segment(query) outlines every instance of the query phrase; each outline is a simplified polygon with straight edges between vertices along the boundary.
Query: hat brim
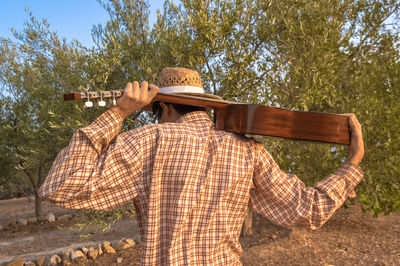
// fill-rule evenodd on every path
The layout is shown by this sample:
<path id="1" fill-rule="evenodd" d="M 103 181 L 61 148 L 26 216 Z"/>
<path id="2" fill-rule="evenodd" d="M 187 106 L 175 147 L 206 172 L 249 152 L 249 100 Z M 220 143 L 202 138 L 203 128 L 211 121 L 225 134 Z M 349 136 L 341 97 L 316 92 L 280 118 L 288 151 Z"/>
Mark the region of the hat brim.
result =
<path id="1" fill-rule="evenodd" d="M 179 93 L 168 93 L 171 95 L 179 95 L 194 96 L 194 98 L 202 98 L 209 99 L 215 101 L 215 100 L 218 101 L 225 102 L 224 99 L 216 95 L 205 93 L 186 92 L 183 92 Z M 153 100 L 151 103 L 141 108 L 141 110 L 152 112 L 152 103 L 158 100 Z M 183 105 L 185 104 L 183 103 L 182 103 Z"/>

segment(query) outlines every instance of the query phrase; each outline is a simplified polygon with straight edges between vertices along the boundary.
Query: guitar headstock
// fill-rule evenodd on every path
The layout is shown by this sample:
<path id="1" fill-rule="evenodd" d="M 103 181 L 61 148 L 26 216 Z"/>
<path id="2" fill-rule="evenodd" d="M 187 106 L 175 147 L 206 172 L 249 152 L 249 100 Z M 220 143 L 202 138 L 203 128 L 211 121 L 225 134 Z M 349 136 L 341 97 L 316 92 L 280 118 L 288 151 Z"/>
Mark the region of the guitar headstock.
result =
<path id="1" fill-rule="evenodd" d="M 116 99 L 122 96 L 124 91 L 120 90 L 111 90 L 109 91 L 96 91 L 76 92 L 68 94 L 64 94 L 64 99 L 65 101 L 76 100 L 83 100 L 84 102 L 84 106 L 88 108 L 93 107 L 96 102 L 96 106 L 103 107 L 107 106 L 107 104 L 106 100 L 110 100 L 110 104 L 108 105 L 116 105 Z"/>

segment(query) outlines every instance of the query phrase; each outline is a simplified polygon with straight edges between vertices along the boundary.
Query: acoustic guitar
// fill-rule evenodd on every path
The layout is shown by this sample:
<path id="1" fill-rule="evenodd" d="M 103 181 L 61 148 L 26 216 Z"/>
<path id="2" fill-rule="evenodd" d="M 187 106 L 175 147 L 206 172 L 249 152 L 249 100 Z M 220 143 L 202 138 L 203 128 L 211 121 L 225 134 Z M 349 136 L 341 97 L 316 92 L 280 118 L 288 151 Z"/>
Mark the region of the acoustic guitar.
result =
<path id="1" fill-rule="evenodd" d="M 216 129 L 242 134 L 264 135 L 291 139 L 350 145 L 350 130 L 348 117 L 336 114 L 298 111 L 294 111 L 276 107 L 270 107 L 261 105 L 237 103 L 213 99 L 209 99 L 190 95 L 158 93 L 152 101 L 161 101 L 176 104 L 182 104 L 214 109 L 216 119 L 215 124 Z M 116 105 L 116 98 L 123 96 L 123 90 L 116 90 L 112 91 L 78 92 L 64 94 L 64 101 L 77 100 L 84 100 L 86 108 L 95 106 L 91 100 L 96 100 L 98 106 L 106 106 L 105 99 L 112 99 L 112 104 Z"/>

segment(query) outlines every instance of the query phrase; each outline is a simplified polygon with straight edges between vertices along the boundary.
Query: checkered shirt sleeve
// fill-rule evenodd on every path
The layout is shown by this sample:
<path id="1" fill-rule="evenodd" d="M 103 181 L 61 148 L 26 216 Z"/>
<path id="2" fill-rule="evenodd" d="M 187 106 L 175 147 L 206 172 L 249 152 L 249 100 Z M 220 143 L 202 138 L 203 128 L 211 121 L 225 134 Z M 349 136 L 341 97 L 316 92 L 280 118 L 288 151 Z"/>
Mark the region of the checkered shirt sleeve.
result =
<path id="1" fill-rule="evenodd" d="M 314 230 L 320 228 L 345 201 L 350 196 L 355 197 L 354 187 L 362 180 L 363 172 L 359 166 L 350 163 L 342 165 L 335 173 L 330 175 L 318 183 L 313 187 L 306 187 L 302 181 L 294 174 L 287 174 L 282 171 L 269 153 L 268 153 L 260 143 L 257 148 L 258 154 L 255 168 L 253 181 L 254 187 L 251 191 L 251 204 L 255 210 L 277 224 L 283 226 L 288 226 L 303 225 Z"/>
<path id="2" fill-rule="evenodd" d="M 141 163 L 140 154 L 140 147 L 136 145 L 129 145 L 129 153 L 127 150 L 123 138 L 117 135 L 120 131 L 123 119 L 115 112 L 109 110 L 103 114 L 90 125 L 77 131 L 72 138 L 69 145 L 60 152 L 56 158 L 46 178 L 39 191 L 41 197 L 61 206 L 76 209 L 84 209 L 111 210 L 133 199 L 137 194 L 139 180 L 129 177 L 136 176 L 140 176 Z M 127 153 L 130 156 L 128 160 Z M 132 159 L 135 163 L 131 163 Z"/>

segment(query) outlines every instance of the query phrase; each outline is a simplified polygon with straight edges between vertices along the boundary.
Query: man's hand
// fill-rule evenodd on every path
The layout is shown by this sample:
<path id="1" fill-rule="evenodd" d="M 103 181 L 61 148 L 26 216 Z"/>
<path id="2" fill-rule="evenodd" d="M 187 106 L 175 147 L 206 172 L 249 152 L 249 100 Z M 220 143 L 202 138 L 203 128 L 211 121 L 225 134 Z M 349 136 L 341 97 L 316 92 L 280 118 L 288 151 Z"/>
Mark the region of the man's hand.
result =
<path id="1" fill-rule="evenodd" d="M 123 96 L 117 100 L 117 105 L 112 107 L 111 109 L 117 112 L 124 119 L 132 113 L 149 104 L 158 92 L 159 88 L 152 84 L 149 85 L 146 81 L 142 82 L 139 89 L 139 83 L 136 81 L 132 82 L 134 83 L 128 82 L 125 88 Z"/>
<path id="2" fill-rule="evenodd" d="M 361 125 L 354 114 L 342 114 L 344 115 L 348 117 L 349 117 L 349 121 L 351 136 L 351 142 L 349 146 L 348 145 L 349 152 L 349 156 L 346 161 L 352 163 L 356 165 L 361 161 L 364 156 L 364 146 L 362 134 Z"/>

